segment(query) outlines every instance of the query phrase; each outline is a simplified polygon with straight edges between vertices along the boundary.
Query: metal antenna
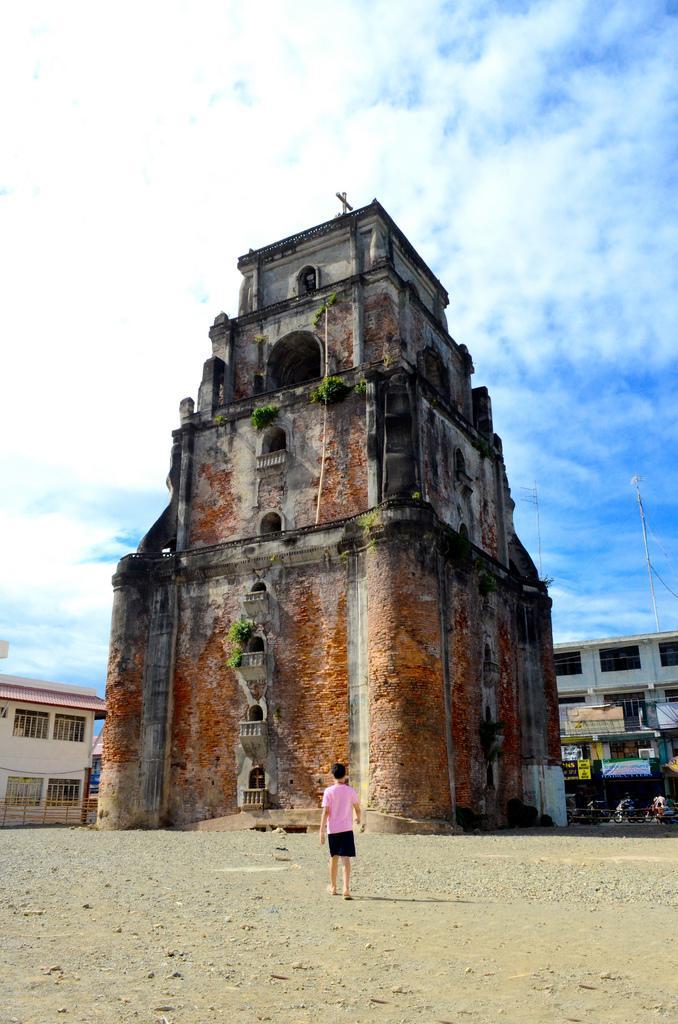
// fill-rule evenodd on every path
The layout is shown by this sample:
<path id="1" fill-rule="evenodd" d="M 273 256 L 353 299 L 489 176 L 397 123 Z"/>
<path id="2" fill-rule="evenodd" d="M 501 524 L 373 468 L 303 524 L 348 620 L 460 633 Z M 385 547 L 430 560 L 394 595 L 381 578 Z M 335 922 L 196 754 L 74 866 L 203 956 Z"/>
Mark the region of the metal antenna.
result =
<path id="1" fill-rule="evenodd" d="M 635 486 L 636 490 L 642 529 L 644 547 L 650 587 L 651 597 L 656 627 L 656 631 L 659 632 L 660 628 L 657 610 L 651 563 L 649 555 L 646 524 L 644 510 L 640 491 L 639 487 L 639 483 L 642 478 L 638 475 L 634 475 L 631 479 L 630 483 Z"/>
<path id="2" fill-rule="evenodd" d="M 529 502 L 535 506 L 537 530 L 539 576 L 543 578 L 540 526 L 539 504 L 537 484 L 535 480 L 532 488 L 523 487 L 519 488 L 527 493 L 523 496 L 522 500 Z"/>

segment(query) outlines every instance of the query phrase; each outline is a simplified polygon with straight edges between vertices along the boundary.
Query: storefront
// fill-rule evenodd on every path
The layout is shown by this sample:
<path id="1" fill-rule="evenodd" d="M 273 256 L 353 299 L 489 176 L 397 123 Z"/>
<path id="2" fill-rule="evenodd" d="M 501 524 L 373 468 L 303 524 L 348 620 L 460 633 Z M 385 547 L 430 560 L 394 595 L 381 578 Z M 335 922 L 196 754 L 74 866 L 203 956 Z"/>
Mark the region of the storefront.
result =
<path id="1" fill-rule="evenodd" d="M 655 758 L 637 758 L 605 759 L 593 762 L 593 780 L 606 806 L 612 808 L 617 806 L 619 802 L 627 796 L 631 797 L 637 808 L 649 806 L 656 795 L 664 795 L 665 788 L 659 759 Z"/>

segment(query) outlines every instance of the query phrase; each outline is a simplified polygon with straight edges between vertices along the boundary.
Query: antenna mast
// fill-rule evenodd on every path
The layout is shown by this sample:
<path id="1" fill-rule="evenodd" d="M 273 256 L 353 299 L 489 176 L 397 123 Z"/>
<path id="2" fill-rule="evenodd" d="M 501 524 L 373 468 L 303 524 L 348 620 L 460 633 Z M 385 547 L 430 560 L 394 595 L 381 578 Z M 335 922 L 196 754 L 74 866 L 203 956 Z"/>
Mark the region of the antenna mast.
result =
<path id="1" fill-rule="evenodd" d="M 631 479 L 631 484 L 635 486 L 641 522 L 646 562 L 647 566 L 651 596 L 652 603 L 656 627 L 656 632 L 660 631 L 652 572 L 652 568 L 649 555 L 646 524 L 644 510 L 639 485 L 641 477 L 635 474 Z"/>
<path id="2" fill-rule="evenodd" d="M 527 492 L 524 496 L 522 500 L 529 502 L 535 506 L 536 516 L 539 574 L 540 578 L 543 578 L 540 526 L 539 503 L 537 484 L 535 480 L 532 488 L 521 487 L 521 490 Z"/>

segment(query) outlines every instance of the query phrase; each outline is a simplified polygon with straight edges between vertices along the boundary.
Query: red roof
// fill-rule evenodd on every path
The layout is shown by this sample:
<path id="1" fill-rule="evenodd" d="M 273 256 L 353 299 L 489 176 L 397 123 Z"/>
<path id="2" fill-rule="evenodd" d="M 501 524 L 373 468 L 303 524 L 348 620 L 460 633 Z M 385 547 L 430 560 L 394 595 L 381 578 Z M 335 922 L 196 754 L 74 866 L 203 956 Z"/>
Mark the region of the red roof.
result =
<path id="1" fill-rule="evenodd" d="M 5 682 L 0 677 L 0 699 L 8 699 L 34 703 L 96 711 L 106 713 L 106 702 L 95 695 L 86 694 L 65 690 L 59 691 Z"/>

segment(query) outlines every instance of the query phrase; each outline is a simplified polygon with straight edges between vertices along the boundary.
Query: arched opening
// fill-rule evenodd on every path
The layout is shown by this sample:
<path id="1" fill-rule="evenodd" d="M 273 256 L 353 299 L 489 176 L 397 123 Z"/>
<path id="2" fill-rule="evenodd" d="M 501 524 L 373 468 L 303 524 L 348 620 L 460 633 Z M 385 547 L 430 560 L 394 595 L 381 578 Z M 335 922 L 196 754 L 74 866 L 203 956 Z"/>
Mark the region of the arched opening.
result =
<path id="1" fill-rule="evenodd" d="M 247 648 L 247 652 L 250 653 L 263 652 L 265 648 L 263 638 L 255 635 L 248 641 Z"/>
<path id="2" fill-rule="evenodd" d="M 445 367 L 438 353 L 428 347 L 423 353 L 421 362 L 424 375 L 432 386 L 440 393 L 444 393 L 448 390 L 445 386 Z"/>
<path id="3" fill-rule="evenodd" d="M 486 784 L 488 789 L 494 789 L 494 775 L 493 764 L 491 761 L 487 763 L 486 770 Z"/>
<path id="4" fill-rule="evenodd" d="M 322 373 L 320 345 L 314 335 L 308 332 L 295 332 L 279 340 L 271 351 L 268 362 L 268 385 L 269 389 L 293 385 L 320 377 Z"/>
<path id="5" fill-rule="evenodd" d="M 282 528 L 282 523 L 280 515 L 271 511 L 262 518 L 260 526 L 260 535 L 281 532 Z"/>
<path id="6" fill-rule="evenodd" d="M 257 581 L 252 585 L 251 590 L 252 593 L 262 592 L 266 592 L 267 589 L 265 583 L 262 581 Z"/>
<path id="7" fill-rule="evenodd" d="M 265 789 L 265 772 L 262 766 L 258 765 L 254 765 L 249 774 L 249 789 Z"/>
<path id="8" fill-rule="evenodd" d="M 485 721 L 487 722 L 491 722 L 492 720 L 491 710 L 489 706 L 490 705 L 486 705 L 485 710 Z"/>
<path id="9" fill-rule="evenodd" d="M 459 527 L 458 531 L 460 536 L 468 540 L 469 536 L 468 529 L 465 523 L 462 522 Z"/>
<path id="10" fill-rule="evenodd" d="M 459 447 L 455 451 L 454 457 L 455 473 L 457 478 L 466 475 L 466 465 L 463 453 Z"/>
<path id="11" fill-rule="evenodd" d="M 313 292 L 318 288 L 317 279 L 317 272 L 313 266 L 305 266 L 300 272 L 298 276 L 298 294 L 302 296 Z"/>
<path id="12" fill-rule="evenodd" d="M 273 427 L 265 434 L 262 446 L 262 454 L 286 450 L 287 446 L 286 441 L 286 433 L 281 427 Z"/>
<path id="13" fill-rule="evenodd" d="M 259 721 L 263 721 L 263 709 L 259 704 L 255 704 L 250 707 L 248 711 L 247 720 L 253 722 Z"/>
<path id="14" fill-rule="evenodd" d="M 484 661 L 486 665 L 492 662 L 492 656 L 490 646 L 487 644 L 485 644 L 484 651 Z"/>

